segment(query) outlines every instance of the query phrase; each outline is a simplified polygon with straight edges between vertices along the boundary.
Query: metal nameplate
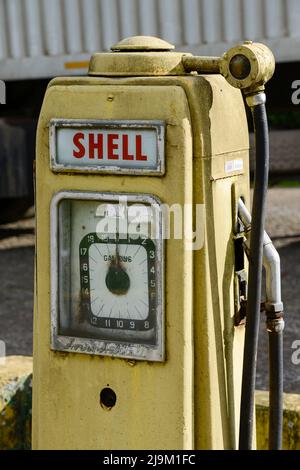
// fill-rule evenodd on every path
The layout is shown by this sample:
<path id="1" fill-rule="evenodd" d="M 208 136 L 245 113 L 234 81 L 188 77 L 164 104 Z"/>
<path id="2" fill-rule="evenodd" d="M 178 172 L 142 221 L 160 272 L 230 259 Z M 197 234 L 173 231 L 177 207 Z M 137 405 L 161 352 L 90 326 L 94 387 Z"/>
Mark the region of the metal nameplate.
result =
<path id="1" fill-rule="evenodd" d="M 163 175 L 165 171 L 165 154 L 164 150 L 165 134 L 165 121 L 141 120 L 120 120 L 116 121 L 52 119 L 50 123 L 50 167 L 55 172 L 64 172 L 130 174 Z"/>

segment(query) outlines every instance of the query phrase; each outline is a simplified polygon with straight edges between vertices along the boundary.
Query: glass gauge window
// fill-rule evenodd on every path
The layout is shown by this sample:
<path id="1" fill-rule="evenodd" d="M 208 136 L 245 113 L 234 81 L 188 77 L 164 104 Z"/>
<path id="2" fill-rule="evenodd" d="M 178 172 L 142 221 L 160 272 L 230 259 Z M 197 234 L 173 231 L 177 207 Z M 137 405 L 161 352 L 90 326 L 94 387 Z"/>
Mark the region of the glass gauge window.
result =
<path id="1" fill-rule="evenodd" d="M 53 202 L 54 232 L 58 235 L 52 261 L 56 264 L 55 275 L 52 280 L 53 312 L 52 344 L 55 349 L 151 360 L 163 360 L 163 318 L 161 214 L 158 201 L 152 197 L 95 195 L 63 193 L 57 196 Z"/>

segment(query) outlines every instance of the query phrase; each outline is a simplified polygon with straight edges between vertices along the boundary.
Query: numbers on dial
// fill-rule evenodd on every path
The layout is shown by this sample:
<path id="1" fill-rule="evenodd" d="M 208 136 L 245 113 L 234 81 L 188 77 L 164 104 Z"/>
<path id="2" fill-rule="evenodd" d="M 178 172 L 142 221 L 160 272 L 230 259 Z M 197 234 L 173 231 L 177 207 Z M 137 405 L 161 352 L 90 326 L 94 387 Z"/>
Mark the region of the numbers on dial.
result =
<path id="1" fill-rule="evenodd" d="M 156 281 L 157 271 L 156 267 L 157 257 L 155 243 L 150 239 L 145 238 L 133 239 L 115 239 L 99 237 L 95 234 L 88 234 L 82 240 L 79 246 L 81 283 L 81 306 L 90 324 L 95 327 L 113 330 L 148 331 L 156 327 L 157 279 Z"/>

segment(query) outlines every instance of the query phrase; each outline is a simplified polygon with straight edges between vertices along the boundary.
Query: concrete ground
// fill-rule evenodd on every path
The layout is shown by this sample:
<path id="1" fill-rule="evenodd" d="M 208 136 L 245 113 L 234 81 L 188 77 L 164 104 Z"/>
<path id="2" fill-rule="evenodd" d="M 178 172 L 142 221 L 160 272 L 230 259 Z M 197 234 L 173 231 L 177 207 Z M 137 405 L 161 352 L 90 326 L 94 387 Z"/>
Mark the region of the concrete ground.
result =
<path id="1" fill-rule="evenodd" d="M 7 355 L 32 355 L 33 284 L 34 268 L 34 220 L 33 213 L 29 212 L 26 218 L 17 223 L 0 227 L 0 340 L 6 341 Z M 280 253 L 282 264 L 282 271 L 283 297 L 287 319 L 284 340 L 285 382 L 284 387 L 286 392 L 300 393 L 300 365 L 292 364 L 292 345 L 295 340 L 300 340 L 300 314 L 299 310 L 300 298 L 299 290 L 300 262 L 300 188 L 273 188 L 269 190 L 268 207 L 267 229 Z M 259 345 L 257 380 L 257 389 L 268 389 L 268 372 L 267 337 L 264 324 L 264 317 L 262 317 Z"/>

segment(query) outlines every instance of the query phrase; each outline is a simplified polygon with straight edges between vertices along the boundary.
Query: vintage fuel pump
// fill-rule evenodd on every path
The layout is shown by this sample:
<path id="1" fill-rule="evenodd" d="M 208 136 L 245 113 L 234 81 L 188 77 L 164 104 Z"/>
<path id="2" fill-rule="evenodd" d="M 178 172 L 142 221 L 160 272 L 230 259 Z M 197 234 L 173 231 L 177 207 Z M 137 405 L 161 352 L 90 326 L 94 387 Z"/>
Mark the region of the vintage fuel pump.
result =
<path id="1" fill-rule="evenodd" d="M 37 141 L 36 189 L 37 239 L 34 344 L 33 445 L 35 449 L 231 449 L 237 448 L 241 405 L 240 448 L 252 447 L 253 400 L 263 241 L 264 202 L 267 180 L 267 142 L 260 140 L 267 135 L 264 118 L 264 83 L 273 75 L 274 58 L 264 45 L 247 43 L 232 49 L 221 58 L 198 57 L 174 51 L 171 44 L 153 37 L 132 37 L 112 47 L 112 52 L 95 54 L 91 59 L 88 77 L 55 79 L 49 84 L 40 116 Z M 246 208 L 250 206 L 249 181 L 248 129 L 242 96 L 238 88 L 244 89 L 256 120 L 259 159 L 252 218 Z M 272 335 L 282 327 L 280 291 L 276 290 L 275 301 L 271 294 L 266 302 Z M 248 286 L 244 248 L 247 252 L 251 233 L 249 287 Z M 280 416 L 280 397 L 278 393 L 272 396 L 278 420 Z M 245 358 L 243 373 L 244 323 L 245 309 L 247 313 Z"/>

